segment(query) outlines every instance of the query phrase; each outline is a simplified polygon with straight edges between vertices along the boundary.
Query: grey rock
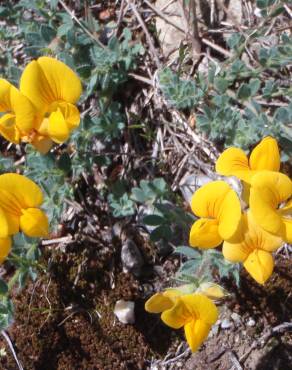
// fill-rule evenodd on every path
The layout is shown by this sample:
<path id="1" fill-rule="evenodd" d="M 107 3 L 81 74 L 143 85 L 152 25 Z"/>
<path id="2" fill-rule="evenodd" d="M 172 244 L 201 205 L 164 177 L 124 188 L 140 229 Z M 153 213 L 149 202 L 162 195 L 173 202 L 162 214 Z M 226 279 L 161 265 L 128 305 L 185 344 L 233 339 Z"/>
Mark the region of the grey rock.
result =
<path id="1" fill-rule="evenodd" d="M 233 327 L 233 323 L 229 320 L 227 319 L 223 319 L 221 323 L 221 328 L 225 330 L 231 329 Z"/>
<path id="2" fill-rule="evenodd" d="M 143 264 L 144 266 L 144 261 L 141 253 L 139 249 L 133 241 L 128 239 L 129 240 L 126 240 L 122 247 L 121 254 L 121 258 L 123 269 L 124 272 L 128 272 L 131 273 L 137 277 L 141 275 Z"/>
<path id="3" fill-rule="evenodd" d="M 240 326 L 242 324 L 242 320 L 240 315 L 234 312 L 231 315 L 231 319 L 233 320 L 236 325 L 236 326 Z"/>
<path id="4" fill-rule="evenodd" d="M 256 324 L 255 320 L 251 318 L 249 318 L 247 322 L 247 326 L 252 327 L 254 327 Z"/>

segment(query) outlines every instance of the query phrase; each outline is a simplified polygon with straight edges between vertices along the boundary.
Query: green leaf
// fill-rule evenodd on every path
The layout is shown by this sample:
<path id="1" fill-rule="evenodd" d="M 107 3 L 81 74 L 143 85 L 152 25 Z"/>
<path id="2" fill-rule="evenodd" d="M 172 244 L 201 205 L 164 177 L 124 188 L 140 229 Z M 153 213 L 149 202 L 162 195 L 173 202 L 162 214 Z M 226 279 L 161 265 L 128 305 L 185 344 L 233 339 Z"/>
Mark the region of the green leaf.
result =
<path id="1" fill-rule="evenodd" d="M 165 240 L 169 240 L 172 238 L 172 234 L 171 229 L 168 225 L 161 225 L 152 231 L 150 235 L 150 240 L 153 242 L 157 242 L 162 239 Z"/>
<path id="2" fill-rule="evenodd" d="M 150 226 L 157 226 L 163 224 L 165 221 L 166 220 L 162 217 L 158 215 L 154 215 L 148 215 L 143 218 L 143 223 Z"/>
<path id="3" fill-rule="evenodd" d="M 243 83 L 239 88 L 237 94 L 238 99 L 243 100 L 245 100 L 251 97 L 252 93 L 251 94 L 251 89 L 249 85 L 245 83 Z"/>
<path id="4" fill-rule="evenodd" d="M 215 77 L 214 81 L 214 85 L 217 91 L 222 94 L 226 91 L 229 85 L 229 81 L 226 78 L 222 77 Z"/>
<path id="5" fill-rule="evenodd" d="M 53 28 L 47 25 L 42 24 L 40 28 L 40 32 L 43 39 L 43 40 L 49 44 L 52 40 L 56 37 L 57 33 Z"/>
<path id="6" fill-rule="evenodd" d="M 5 295 L 8 291 L 8 287 L 6 283 L 3 279 L 0 279 L 0 295 Z"/>
<path id="7" fill-rule="evenodd" d="M 178 254 L 182 254 L 187 257 L 193 259 L 201 259 L 202 257 L 201 253 L 196 249 L 186 246 L 178 246 L 173 253 Z"/>

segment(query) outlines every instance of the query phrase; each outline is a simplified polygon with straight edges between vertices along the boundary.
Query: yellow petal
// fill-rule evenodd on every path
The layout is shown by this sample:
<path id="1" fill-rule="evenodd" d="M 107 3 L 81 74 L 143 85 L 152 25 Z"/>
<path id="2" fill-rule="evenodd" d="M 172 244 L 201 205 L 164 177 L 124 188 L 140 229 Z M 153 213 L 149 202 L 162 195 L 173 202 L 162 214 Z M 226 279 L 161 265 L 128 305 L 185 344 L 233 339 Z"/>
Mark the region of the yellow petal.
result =
<path id="1" fill-rule="evenodd" d="M 194 294 L 183 295 L 180 299 L 183 303 L 185 307 L 185 315 L 189 320 L 191 316 L 196 319 L 200 319 L 206 323 L 211 325 L 215 323 L 218 317 L 218 311 L 216 305 L 208 298 L 205 295 L 196 293 Z"/>
<path id="2" fill-rule="evenodd" d="M 196 291 L 196 293 L 200 293 L 207 296 L 209 298 L 213 300 L 221 299 L 225 297 L 227 294 L 227 293 L 224 288 L 223 288 L 219 285 L 212 282 L 204 282 L 200 284 Z"/>
<path id="3" fill-rule="evenodd" d="M 230 189 L 226 195 L 223 202 L 221 203 L 221 207 L 220 212 L 218 216 L 218 224 L 219 222 L 218 230 L 219 234 L 223 239 L 228 241 L 232 238 L 237 234 L 240 234 L 241 216 L 242 218 L 241 209 L 241 205 L 238 197 L 234 190 Z"/>
<path id="4" fill-rule="evenodd" d="M 169 309 L 174 306 L 174 300 L 173 300 L 166 296 L 162 293 L 156 293 L 146 301 L 145 305 L 145 309 L 147 312 L 154 313 L 159 313 Z"/>
<path id="5" fill-rule="evenodd" d="M 12 173 L 8 173 L 6 174 L 0 175 L 0 203 L 2 207 L 6 211 L 10 211 L 12 205 L 16 205 L 15 206 L 17 210 L 21 210 L 21 208 L 32 208 L 37 207 L 41 205 L 43 201 L 43 197 L 41 189 L 32 181 L 24 176 L 18 174 Z"/>
<path id="6" fill-rule="evenodd" d="M 194 214 L 199 217 L 212 218 L 217 218 L 220 212 L 222 203 L 224 200 L 226 195 L 231 189 L 227 183 L 223 181 L 215 181 L 208 183 L 203 186 L 196 191 L 192 197 L 191 202 L 191 208 Z"/>
<path id="7" fill-rule="evenodd" d="M 281 215 L 277 209 L 279 205 L 290 197 L 292 193 L 292 183 L 288 176 L 280 173 L 269 171 L 262 171 L 253 177 L 250 193 L 250 208 L 256 222 L 267 231 L 272 233 L 281 235 L 283 224 Z"/>
<path id="8" fill-rule="evenodd" d="M 80 80 L 76 74 L 67 66 L 62 62 L 50 57 L 40 57 L 37 61 L 33 61 L 27 65 L 21 77 L 20 85 L 20 89 L 35 105 L 40 110 L 46 111 L 51 103 L 58 101 L 64 101 L 73 104 L 75 104 L 81 95 L 82 89 Z"/>
<path id="9" fill-rule="evenodd" d="M 240 149 L 232 147 L 225 150 L 219 157 L 216 163 L 216 172 L 222 175 L 227 176 L 235 176 L 242 180 L 250 182 L 250 177 L 252 173 L 249 168 L 248 159 L 245 153 Z"/>
<path id="10" fill-rule="evenodd" d="M 54 112 L 60 110 L 67 124 L 69 131 L 73 130 L 74 129 L 79 126 L 80 120 L 80 115 L 79 111 L 75 105 L 69 103 L 63 102 L 54 102 L 49 108 L 49 112 Z"/>
<path id="11" fill-rule="evenodd" d="M 276 172 L 280 170 L 280 155 L 278 146 L 277 142 L 274 138 L 270 137 L 266 137 L 254 148 L 250 156 L 249 163 L 251 170 L 265 170 L 276 171 Z"/>
<path id="12" fill-rule="evenodd" d="M 7 218 L 5 212 L 0 207 L 0 238 L 6 238 L 9 234 L 9 230 Z"/>
<path id="13" fill-rule="evenodd" d="M 284 239 L 286 242 L 291 244 L 292 242 L 292 219 L 284 218 L 283 217 L 284 231 Z"/>
<path id="14" fill-rule="evenodd" d="M 214 248 L 222 243 L 222 239 L 218 232 L 218 221 L 209 219 L 203 218 L 198 220 L 193 224 L 190 232 L 190 236 L 189 240 L 190 246 L 195 247 L 204 248 L 202 249 Z"/>
<path id="15" fill-rule="evenodd" d="M 184 329 L 187 342 L 193 353 L 197 350 L 207 337 L 209 333 L 211 326 L 211 325 L 205 323 L 204 321 L 200 320 L 193 320 L 186 324 L 185 323 Z"/>
<path id="16" fill-rule="evenodd" d="M 252 248 L 262 249 L 268 252 L 273 252 L 277 250 L 283 243 L 283 239 L 280 237 L 272 234 L 266 231 L 261 227 L 257 223 L 252 213 L 249 210 L 247 213 L 247 230 L 245 236 L 245 243 L 250 244 Z"/>
<path id="17" fill-rule="evenodd" d="M 10 213 L 6 212 L 5 214 L 8 225 L 8 235 L 13 235 L 19 232 L 20 225 L 19 224 L 19 216 L 12 213 Z"/>
<path id="18" fill-rule="evenodd" d="M 271 253 L 262 250 L 258 250 L 256 249 L 251 253 L 243 264 L 245 268 L 252 277 L 260 284 L 264 284 L 266 281 L 271 275 L 273 271 L 274 265 L 273 257 L 272 257 Z"/>
<path id="19" fill-rule="evenodd" d="M 35 121 L 35 109 L 29 99 L 25 96 L 16 88 L 6 80 L 0 79 L 0 111 L 9 113 L 15 115 L 15 123 L 18 129 L 24 132 L 30 131 L 34 127 Z"/>
<path id="20" fill-rule="evenodd" d="M 243 243 L 230 243 L 225 241 L 223 244 L 222 252 L 225 259 L 231 262 L 237 263 L 238 262 L 244 262 L 248 256 L 249 255 L 250 249 L 246 247 Z"/>
<path id="21" fill-rule="evenodd" d="M 6 114 L 0 118 L 0 134 L 7 140 L 15 144 L 18 144 L 20 140 L 20 133 L 17 127 L 16 126 L 15 119 L 15 115 L 13 114 L 7 113 L 9 114 Z"/>
<path id="22" fill-rule="evenodd" d="M 7 257 L 10 252 L 12 243 L 11 242 L 11 238 L 9 237 L 5 237 L 7 238 L 0 238 L 0 263 L 3 263 L 4 261 Z"/>
<path id="23" fill-rule="evenodd" d="M 54 141 L 58 143 L 62 143 L 66 141 L 68 139 L 69 135 L 69 129 L 63 115 L 59 109 L 58 111 L 54 112 L 51 113 L 49 119 L 48 131 L 50 138 Z"/>
<path id="24" fill-rule="evenodd" d="M 47 216 L 40 209 L 36 208 L 27 208 L 29 209 L 22 210 L 22 215 L 20 218 L 20 227 L 21 229 L 27 236 L 32 237 L 47 237 L 48 235 L 49 225 Z"/>
<path id="25" fill-rule="evenodd" d="M 167 325 L 175 329 L 178 329 L 185 325 L 185 324 L 190 317 L 190 315 L 180 297 L 175 302 L 175 304 L 169 309 L 162 312 L 161 317 L 162 321 Z"/>

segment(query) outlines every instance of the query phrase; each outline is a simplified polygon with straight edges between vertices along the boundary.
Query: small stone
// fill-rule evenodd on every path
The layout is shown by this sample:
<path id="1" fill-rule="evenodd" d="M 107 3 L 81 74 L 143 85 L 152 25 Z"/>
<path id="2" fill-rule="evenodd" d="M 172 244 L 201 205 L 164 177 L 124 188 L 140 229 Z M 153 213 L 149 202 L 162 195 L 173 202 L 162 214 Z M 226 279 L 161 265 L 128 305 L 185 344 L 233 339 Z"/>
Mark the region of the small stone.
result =
<path id="1" fill-rule="evenodd" d="M 217 336 L 219 331 L 219 325 L 215 324 L 216 325 L 213 325 L 210 331 L 210 335 L 209 333 L 210 337 L 212 337 Z"/>
<path id="2" fill-rule="evenodd" d="M 240 315 L 235 312 L 234 311 L 231 315 L 231 319 L 233 320 L 236 325 L 236 326 L 240 326 L 242 322 L 241 317 Z"/>
<path id="3" fill-rule="evenodd" d="M 247 322 L 247 326 L 252 327 L 254 327 L 256 324 L 255 320 L 251 318 L 249 318 L 249 320 Z"/>
<path id="4" fill-rule="evenodd" d="M 233 327 L 233 323 L 229 320 L 228 319 L 224 319 L 221 323 L 221 328 L 226 330 L 231 328 Z"/>
<path id="5" fill-rule="evenodd" d="M 135 316 L 134 312 L 135 304 L 133 301 L 130 301 L 118 300 L 115 305 L 114 309 L 114 313 L 118 319 L 118 320 L 124 324 L 133 324 L 135 321 Z"/>
<path id="6" fill-rule="evenodd" d="M 129 272 L 138 277 L 141 275 L 142 267 L 144 264 L 143 258 L 140 251 L 136 245 L 133 241 L 128 239 L 123 245 L 122 247 L 121 254 L 121 258 L 123 269 L 123 271 L 127 273 Z"/>

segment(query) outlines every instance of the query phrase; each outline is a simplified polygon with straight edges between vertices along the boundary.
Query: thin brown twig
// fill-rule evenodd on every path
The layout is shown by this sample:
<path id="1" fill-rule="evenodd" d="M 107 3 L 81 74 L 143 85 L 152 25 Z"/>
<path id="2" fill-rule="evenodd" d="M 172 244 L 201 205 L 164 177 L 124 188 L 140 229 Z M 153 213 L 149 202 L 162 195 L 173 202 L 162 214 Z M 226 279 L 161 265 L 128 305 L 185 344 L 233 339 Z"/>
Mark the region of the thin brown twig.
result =
<path id="1" fill-rule="evenodd" d="M 59 2 L 66 12 L 70 15 L 71 19 L 75 21 L 84 32 L 91 38 L 101 47 L 104 49 L 107 47 L 94 35 L 84 26 L 76 16 L 68 7 L 64 2 L 63 0 L 59 0 Z"/>
<path id="2" fill-rule="evenodd" d="M 135 4 L 131 0 L 127 0 L 128 3 L 131 7 L 134 14 L 138 21 L 144 32 L 152 54 L 157 67 L 157 68 L 161 68 L 161 62 L 160 62 L 158 54 L 156 50 L 151 36 Z"/>

